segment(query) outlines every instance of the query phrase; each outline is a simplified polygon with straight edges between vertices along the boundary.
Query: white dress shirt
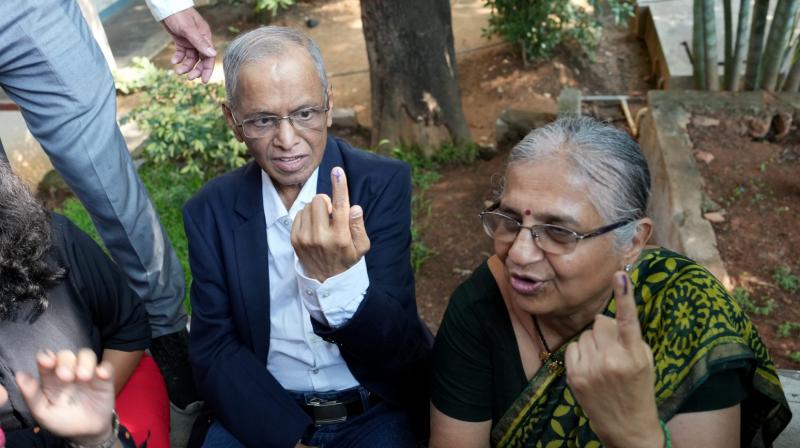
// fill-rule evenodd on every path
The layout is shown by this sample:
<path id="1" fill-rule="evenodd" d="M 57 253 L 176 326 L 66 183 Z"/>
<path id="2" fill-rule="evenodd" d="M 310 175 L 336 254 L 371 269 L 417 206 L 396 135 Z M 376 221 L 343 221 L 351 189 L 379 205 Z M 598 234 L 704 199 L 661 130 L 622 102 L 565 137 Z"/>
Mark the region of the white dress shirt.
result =
<path id="1" fill-rule="evenodd" d="M 193 7 L 194 5 L 192 0 L 146 0 L 146 3 L 152 14 L 155 19 L 160 22 L 169 16 L 177 12 Z"/>
<path id="2" fill-rule="evenodd" d="M 270 334 L 267 369 L 285 389 L 296 391 L 322 391 L 341 390 L 355 387 L 359 384 L 353 376 L 341 355 L 337 346 L 325 341 L 314 333 L 310 318 L 335 328 L 346 323 L 352 316 L 365 296 L 369 283 L 365 261 L 363 257 L 351 268 L 321 283 L 306 276 L 291 244 L 290 238 L 293 219 L 312 200 L 316 193 L 318 174 L 317 168 L 305 184 L 288 212 L 268 175 L 262 171 L 262 197 L 265 215 L 268 251 L 270 317 Z"/>

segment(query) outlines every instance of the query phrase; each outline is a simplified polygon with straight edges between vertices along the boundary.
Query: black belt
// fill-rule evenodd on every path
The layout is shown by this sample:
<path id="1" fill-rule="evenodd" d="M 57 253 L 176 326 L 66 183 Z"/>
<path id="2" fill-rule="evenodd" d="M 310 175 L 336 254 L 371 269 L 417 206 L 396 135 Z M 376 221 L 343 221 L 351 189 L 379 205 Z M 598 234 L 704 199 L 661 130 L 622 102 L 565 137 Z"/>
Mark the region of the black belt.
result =
<path id="1" fill-rule="evenodd" d="M 343 400 L 331 400 L 315 397 L 308 399 L 296 399 L 299 406 L 309 415 L 316 425 L 324 425 L 345 422 L 348 418 L 352 418 L 361 414 L 378 403 L 380 399 L 377 395 L 370 393 L 367 406 L 365 407 L 363 401 L 359 395 Z"/>

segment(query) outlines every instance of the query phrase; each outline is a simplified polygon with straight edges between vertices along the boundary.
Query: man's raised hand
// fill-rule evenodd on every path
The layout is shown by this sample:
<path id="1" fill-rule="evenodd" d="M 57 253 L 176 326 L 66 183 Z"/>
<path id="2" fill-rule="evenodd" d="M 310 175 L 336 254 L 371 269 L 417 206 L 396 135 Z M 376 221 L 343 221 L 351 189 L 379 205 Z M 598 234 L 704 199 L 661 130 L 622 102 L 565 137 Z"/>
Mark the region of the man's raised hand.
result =
<path id="1" fill-rule="evenodd" d="M 358 205 L 350 206 L 346 175 L 341 167 L 335 167 L 331 172 L 332 198 L 320 193 L 295 217 L 292 228 L 291 242 L 307 276 L 322 282 L 345 271 L 354 265 L 370 249 L 370 241 L 365 228 L 362 208 Z"/>

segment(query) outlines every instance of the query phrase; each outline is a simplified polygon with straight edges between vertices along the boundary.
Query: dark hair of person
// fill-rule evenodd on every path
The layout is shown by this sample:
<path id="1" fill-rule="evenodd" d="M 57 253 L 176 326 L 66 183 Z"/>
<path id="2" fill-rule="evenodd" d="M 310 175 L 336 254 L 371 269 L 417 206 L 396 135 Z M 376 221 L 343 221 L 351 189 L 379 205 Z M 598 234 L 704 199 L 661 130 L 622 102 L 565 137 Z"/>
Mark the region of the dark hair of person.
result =
<path id="1" fill-rule="evenodd" d="M 15 320 L 23 316 L 19 313 L 24 312 L 24 318 L 32 322 L 44 312 L 48 304 L 46 291 L 64 275 L 65 270 L 51 262 L 50 255 L 52 247 L 52 234 L 48 212 L 35 198 L 20 178 L 13 174 L 7 162 L 0 158 L 0 320 Z"/>

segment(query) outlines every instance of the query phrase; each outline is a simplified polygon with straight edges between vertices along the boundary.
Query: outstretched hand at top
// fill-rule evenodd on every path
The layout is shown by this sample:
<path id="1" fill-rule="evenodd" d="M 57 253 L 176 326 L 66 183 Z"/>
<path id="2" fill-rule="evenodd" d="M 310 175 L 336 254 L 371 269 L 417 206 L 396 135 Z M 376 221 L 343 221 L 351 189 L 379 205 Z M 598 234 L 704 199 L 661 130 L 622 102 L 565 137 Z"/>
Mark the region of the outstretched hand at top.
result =
<path id="1" fill-rule="evenodd" d="M 593 328 L 582 333 L 578 341 L 570 343 L 565 354 L 565 360 L 568 384 L 602 442 L 607 446 L 663 446 L 663 434 L 660 427 L 655 400 L 654 382 L 655 378 L 652 351 L 642 337 L 632 286 L 626 274 L 620 271 L 614 274 L 613 287 L 616 300 L 616 315 L 615 319 L 602 315 L 596 316 Z"/>
<path id="2" fill-rule="evenodd" d="M 355 264 L 370 249 L 370 241 L 366 232 L 362 208 L 358 205 L 350 206 L 347 181 L 343 168 L 335 167 L 331 172 L 332 198 L 324 194 L 319 194 L 295 217 L 292 228 L 291 243 L 307 275 L 321 282 L 347 270 Z"/>
<path id="3" fill-rule="evenodd" d="M 173 38 L 176 50 L 171 60 L 172 65 L 177 65 L 174 70 L 179 74 L 187 74 L 189 81 L 200 77 L 204 83 L 208 82 L 213 71 L 216 53 L 213 44 L 210 27 L 200 14 L 192 7 L 173 14 L 165 18 L 162 23 L 166 30 Z"/>

